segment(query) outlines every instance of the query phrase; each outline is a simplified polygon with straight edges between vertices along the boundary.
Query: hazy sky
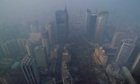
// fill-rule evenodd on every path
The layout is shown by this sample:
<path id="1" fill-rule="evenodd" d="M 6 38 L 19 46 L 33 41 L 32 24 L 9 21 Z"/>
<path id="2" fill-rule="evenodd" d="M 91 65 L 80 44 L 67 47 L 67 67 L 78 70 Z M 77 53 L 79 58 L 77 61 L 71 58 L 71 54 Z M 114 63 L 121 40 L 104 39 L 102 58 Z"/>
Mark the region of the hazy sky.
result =
<path id="1" fill-rule="evenodd" d="M 60 9 L 64 9 L 66 3 L 69 12 L 73 12 L 81 10 L 86 11 L 87 8 L 94 10 L 98 9 L 99 11 L 102 10 L 108 10 L 111 14 L 115 13 L 117 17 L 124 17 L 124 19 L 133 20 L 131 21 L 135 20 L 140 21 L 140 5 L 140 0 L 0 0 L 0 22 L 11 21 L 17 21 L 15 20 L 22 21 L 40 19 L 45 18 L 47 19 L 49 15 L 54 16 L 55 11 Z"/>

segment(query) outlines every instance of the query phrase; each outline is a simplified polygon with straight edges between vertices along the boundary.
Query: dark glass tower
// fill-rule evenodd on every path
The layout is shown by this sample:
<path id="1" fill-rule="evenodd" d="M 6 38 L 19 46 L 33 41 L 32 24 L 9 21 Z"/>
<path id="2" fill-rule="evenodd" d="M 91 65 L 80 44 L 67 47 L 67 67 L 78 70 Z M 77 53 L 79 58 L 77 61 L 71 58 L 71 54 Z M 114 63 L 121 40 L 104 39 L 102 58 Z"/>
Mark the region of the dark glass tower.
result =
<path id="1" fill-rule="evenodd" d="M 96 24 L 97 15 L 93 13 L 88 9 L 87 9 L 86 22 L 86 32 L 87 36 L 90 41 L 93 41 L 94 39 L 95 32 Z"/>
<path id="2" fill-rule="evenodd" d="M 68 13 L 66 9 L 64 10 L 60 10 L 56 11 L 55 15 L 56 13 L 56 19 L 57 33 L 57 39 L 58 43 L 66 43 L 68 40 Z"/>

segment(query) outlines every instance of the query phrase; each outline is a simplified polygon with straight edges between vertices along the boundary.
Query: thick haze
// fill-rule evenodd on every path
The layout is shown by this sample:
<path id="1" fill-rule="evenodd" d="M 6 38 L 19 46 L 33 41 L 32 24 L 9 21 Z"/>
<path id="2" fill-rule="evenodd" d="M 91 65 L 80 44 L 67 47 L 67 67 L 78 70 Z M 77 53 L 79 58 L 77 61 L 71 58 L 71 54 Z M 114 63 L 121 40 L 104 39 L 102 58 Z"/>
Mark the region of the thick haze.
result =
<path id="1" fill-rule="evenodd" d="M 129 24 L 132 22 L 133 24 L 137 24 L 140 23 L 140 2 L 139 0 L 0 0 L 0 21 L 1 23 L 10 22 L 22 22 L 36 20 L 49 19 L 47 20 L 54 18 L 54 13 L 55 11 L 60 9 L 64 9 L 66 3 L 67 7 L 67 8 L 71 16 L 71 13 L 79 14 L 80 10 L 81 11 L 86 13 L 86 9 L 88 8 L 94 11 L 97 9 L 98 11 L 103 10 L 108 10 L 110 13 L 110 22 L 121 22 L 116 24 L 122 24 L 120 23 L 125 22 L 125 24 Z"/>

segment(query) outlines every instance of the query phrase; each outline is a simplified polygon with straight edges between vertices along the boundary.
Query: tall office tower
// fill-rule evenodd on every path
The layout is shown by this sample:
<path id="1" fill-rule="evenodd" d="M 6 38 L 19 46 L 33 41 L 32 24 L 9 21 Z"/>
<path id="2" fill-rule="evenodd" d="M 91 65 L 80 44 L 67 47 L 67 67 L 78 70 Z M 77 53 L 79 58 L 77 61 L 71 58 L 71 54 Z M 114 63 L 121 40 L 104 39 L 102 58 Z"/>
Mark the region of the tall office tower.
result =
<path id="1" fill-rule="evenodd" d="M 37 64 L 37 66 L 43 68 L 47 68 L 47 58 L 45 48 L 46 47 L 38 46 L 35 48 L 35 57 Z"/>
<path id="2" fill-rule="evenodd" d="M 48 31 L 43 31 L 42 34 L 42 46 L 45 47 L 46 53 L 48 56 L 50 53 L 50 46 L 49 35 Z"/>
<path id="3" fill-rule="evenodd" d="M 133 64 L 131 68 L 131 72 L 135 74 L 135 75 L 139 75 L 140 73 L 140 65 L 139 67 L 140 63 L 140 52 L 137 56 L 137 57 Z"/>
<path id="4" fill-rule="evenodd" d="M 135 40 L 136 35 L 134 35 L 136 34 L 132 32 L 127 30 L 120 30 L 122 31 L 118 30 L 120 31 L 116 31 L 113 36 L 111 44 L 112 47 L 118 48 L 120 44 L 123 39 L 131 39 Z"/>
<path id="5" fill-rule="evenodd" d="M 122 69 L 121 73 L 123 76 L 123 77 L 125 80 L 127 84 L 137 84 L 130 72 L 126 66 L 123 66 Z"/>
<path id="6" fill-rule="evenodd" d="M 96 27 L 96 23 L 97 15 L 93 13 L 88 9 L 87 8 L 86 21 L 86 33 L 89 40 L 93 41 L 94 39 L 95 31 Z"/>
<path id="7" fill-rule="evenodd" d="M 51 37 L 50 35 L 51 39 L 51 44 L 57 44 L 57 30 L 56 26 L 55 21 L 51 21 L 53 22 L 50 22 L 51 28 Z"/>
<path id="8" fill-rule="evenodd" d="M 124 39 L 126 40 L 123 40 L 123 42 L 119 50 L 116 60 L 117 63 L 121 65 L 126 65 L 134 49 L 135 45 L 132 40 L 128 39 Z"/>
<path id="9" fill-rule="evenodd" d="M 24 57 L 21 64 L 21 67 L 25 77 L 28 83 L 29 84 L 40 84 L 40 81 L 39 72 L 38 72 L 35 60 L 32 56 L 28 55 Z"/>
<path id="10" fill-rule="evenodd" d="M 131 54 L 129 60 L 128 58 L 127 67 L 131 70 L 132 67 L 139 54 L 140 50 L 140 38 L 135 37 L 137 38 L 134 40 L 134 44 L 135 44 L 134 48 Z"/>
<path id="11" fill-rule="evenodd" d="M 68 14 L 67 9 L 63 10 L 60 10 L 56 11 L 56 19 L 57 33 L 57 37 L 58 43 L 66 43 L 68 40 Z"/>
<path id="12" fill-rule="evenodd" d="M 133 50 L 127 63 L 127 67 L 131 70 L 132 70 L 134 64 L 137 64 L 134 62 L 138 61 L 139 57 L 140 53 L 139 55 L 140 51 L 140 38 L 135 37 L 137 38 L 134 40 L 135 45 Z"/>
<path id="13" fill-rule="evenodd" d="M 103 41 L 104 37 L 104 34 L 107 23 L 108 16 L 108 12 L 106 11 L 101 11 L 99 14 L 97 19 L 96 30 L 94 39 L 96 43 L 99 43 L 101 45 Z"/>
<path id="14" fill-rule="evenodd" d="M 45 25 L 45 29 L 48 33 L 49 41 L 50 44 L 52 44 L 52 26 L 50 24 L 46 24 L 48 25 Z"/>

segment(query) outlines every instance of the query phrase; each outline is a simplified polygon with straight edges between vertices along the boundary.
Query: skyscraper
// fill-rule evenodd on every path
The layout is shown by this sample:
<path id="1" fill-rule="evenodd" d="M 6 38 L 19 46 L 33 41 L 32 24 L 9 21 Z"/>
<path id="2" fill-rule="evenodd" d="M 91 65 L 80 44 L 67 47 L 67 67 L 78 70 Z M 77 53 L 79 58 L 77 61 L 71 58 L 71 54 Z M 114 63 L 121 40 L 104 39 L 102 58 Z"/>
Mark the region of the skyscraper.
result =
<path id="1" fill-rule="evenodd" d="M 66 43 L 68 39 L 68 13 L 66 7 L 65 10 L 60 10 L 56 11 L 56 19 L 57 33 L 57 39 L 58 43 Z"/>
<path id="2" fill-rule="evenodd" d="M 130 70 L 134 68 L 134 67 L 137 63 L 138 61 L 139 63 L 140 53 L 139 55 L 140 51 L 140 38 L 136 37 L 134 41 L 135 45 L 135 46 L 133 50 L 127 63 L 127 66 Z"/>
<path id="3" fill-rule="evenodd" d="M 135 45 L 133 42 L 133 41 L 125 39 L 122 44 L 119 50 L 116 60 L 117 63 L 121 65 L 126 65 L 127 61 L 129 60 L 130 56 L 132 53 L 134 49 Z"/>
<path id="4" fill-rule="evenodd" d="M 137 84 L 130 72 L 126 66 L 123 66 L 122 68 L 122 72 L 121 72 L 124 78 L 125 79 L 127 84 Z"/>
<path id="5" fill-rule="evenodd" d="M 134 75 L 139 75 L 140 69 L 140 65 L 139 67 L 140 63 L 140 53 L 139 53 L 136 59 L 131 68 L 132 73 L 136 74 Z"/>
<path id="6" fill-rule="evenodd" d="M 102 42 L 104 38 L 103 39 L 105 30 L 107 24 L 108 14 L 108 12 L 106 11 L 101 11 L 98 16 L 97 21 L 96 28 L 95 37 L 94 38 L 96 43 L 102 44 Z"/>
<path id="7" fill-rule="evenodd" d="M 51 44 L 56 44 L 57 42 L 57 32 L 56 23 L 57 22 L 54 21 L 50 22 L 51 28 L 51 36 L 48 37 L 51 37 Z"/>
<path id="8" fill-rule="evenodd" d="M 24 73 L 24 75 L 28 83 L 29 84 L 40 84 L 40 81 L 39 72 L 38 72 L 35 60 L 32 56 L 28 55 L 26 55 L 23 59 L 21 65 L 22 70 Z"/>
<path id="9" fill-rule="evenodd" d="M 37 46 L 35 49 L 35 57 L 37 64 L 37 66 L 43 68 L 47 68 L 47 57 L 45 52 L 45 48 L 41 46 Z"/>
<path id="10" fill-rule="evenodd" d="M 50 38 L 49 40 L 49 35 L 48 31 L 43 31 L 42 34 L 42 46 L 45 47 L 46 51 L 46 54 L 49 55 L 50 49 L 50 40 L 49 42 Z"/>
<path id="11" fill-rule="evenodd" d="M 94 40 L 95 31 L 96 27 L 96 23 L 97 15 L 93 13 L 88 9 L 87 8 L 86 21 L 86 31 L 88 39 L 92 41 Z"/>
<path id="12" fill-rule="evenodd" d="M 48 24 L 45 26 L 45 29 L 48 33 L 49 43 L 52 44 L 52 25 Z"/>

